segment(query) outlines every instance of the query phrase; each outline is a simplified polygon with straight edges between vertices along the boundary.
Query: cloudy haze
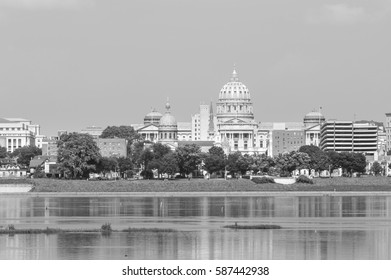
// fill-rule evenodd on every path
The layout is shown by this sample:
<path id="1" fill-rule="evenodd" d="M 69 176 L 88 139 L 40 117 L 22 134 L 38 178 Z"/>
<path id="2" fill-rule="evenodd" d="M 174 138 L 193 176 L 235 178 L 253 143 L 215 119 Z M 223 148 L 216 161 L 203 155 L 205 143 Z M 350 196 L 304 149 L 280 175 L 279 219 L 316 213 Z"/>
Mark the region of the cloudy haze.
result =
<path id="1" fill-rule="evenodd" d="M 101 126 L 140 123 L 152 107 L 163 113 L 166 97 L 170 98 L 172 111 L 178 121 L 191 121 L 191 114 L 196 113 L 201 102 L 216 102 L 221 88 L 229 79 L 234 62 L 240 79 L 251 91 L 256 121 L 301 121 L 304 115 L 313 109 L 322 106 L 326 118 L 346 119 L 370 119 L 384 121 L 384 112 L 391 112 L 391 35 L 391 0 L 352 0 L 328 1 L 298 0 L 294 1 L 202 0 L 111 0 L 0 0 L 0 84 L 1 106 L 0 117 L 19 117 L 29 119 L 41 126 L 43 134 L 54 135 L 59 130 L 77 131 L 89 125 Z"/>

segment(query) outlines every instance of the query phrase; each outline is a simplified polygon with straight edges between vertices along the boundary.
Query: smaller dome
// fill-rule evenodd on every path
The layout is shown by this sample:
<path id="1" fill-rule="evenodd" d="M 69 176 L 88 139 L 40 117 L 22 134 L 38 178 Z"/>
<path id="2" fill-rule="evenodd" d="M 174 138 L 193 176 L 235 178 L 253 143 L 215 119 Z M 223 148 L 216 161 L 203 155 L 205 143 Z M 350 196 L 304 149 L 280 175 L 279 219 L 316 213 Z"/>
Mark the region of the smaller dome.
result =
<path id="1" fill-rule="evenodd" d="M 163 115 L 160 113 L 155 110 L 157 109 L 152 109 L 152 111 L 145 116 L 144 119 L 144 124 L 159 124 L 160 120 L 161 119 Z"/>
<path id="2" fill-rule="evenodd" d="M 160 120 L 159 126 L 177 126 L 177 122 L 174 116 L 173 116 L 169 113 L 165 113 L 161 119 Z"/>
<path id="3" fill-rule="evenodd" d="M 316 123 L 320 123 L 325 122 L 325 118 L 321 113 L 316 111 L 312 111 L 305 115 L 304 119 L 304 123 L 307 124 Z"/>
<path id="4" fill-rule="evenodd" d="M 162 128 L 170 129 L 171 128 L 176 128 L 177 126 L 177 122 L 174 116 L 171 114 L 170 109 L 171 107 L 168 100 L 167 99 L 166 108 L 166 112 L 161 118 L 159 123 L 159 127 Z"/>

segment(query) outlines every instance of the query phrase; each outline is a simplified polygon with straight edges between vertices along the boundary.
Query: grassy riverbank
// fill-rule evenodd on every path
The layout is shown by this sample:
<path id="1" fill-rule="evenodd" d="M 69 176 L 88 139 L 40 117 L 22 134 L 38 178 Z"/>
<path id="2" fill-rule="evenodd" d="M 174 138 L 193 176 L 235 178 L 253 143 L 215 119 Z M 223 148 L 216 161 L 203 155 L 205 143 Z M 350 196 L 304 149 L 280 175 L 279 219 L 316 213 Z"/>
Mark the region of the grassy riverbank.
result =
<path id="1" fill-rule="evenodd" d="M 356 178 L 346 178 L 342 177 L 334 178 L 315 178 L 313 185 L 305 184 L 297 184 L 287 185 L 267 183 L 268 184 L 256 184 L 247 179 L 231 180 L 215 179 L 211 180 L 197 179 L 188 180 L 182 179 L 165 181 L 159 180 L 138 180 L 130 181 L 126 180 L 114 181 L 98 181 L 76 180 L 40 179 L 13 179 L 6 180 L 0 179 L 0 188 L 2 184 L 14 185 L 21 184 L 29 184 L 33 185 L 32 192 L 232 192 L 259 191 L 276 192 L 292 191 L 296 192 L 301 191 L 382 191 L 391 191 L 391 177 L 375 177 Z"/>
<path id="2" fill-rule="evenodd" d="M 216 179 L 212 180 L 197 179 L 187 180 L 182 179 L 165 181 L 157 180 L 139 180 L 129 181 L 125 180 L 115 181 L 102 181 L 68 180 L 38 179 L 30 180 L 34 187 L 32 192 L 209 192 L 264 191 L 296 191 L 391 191 L 391 178 L 383 177 L 345 178 L 315 178 L 313 185 L 305 184 L 298 184 L 286 185 L 267 183 L 269 184 L 256 184 L 247 179 L 231 180 Z"/>

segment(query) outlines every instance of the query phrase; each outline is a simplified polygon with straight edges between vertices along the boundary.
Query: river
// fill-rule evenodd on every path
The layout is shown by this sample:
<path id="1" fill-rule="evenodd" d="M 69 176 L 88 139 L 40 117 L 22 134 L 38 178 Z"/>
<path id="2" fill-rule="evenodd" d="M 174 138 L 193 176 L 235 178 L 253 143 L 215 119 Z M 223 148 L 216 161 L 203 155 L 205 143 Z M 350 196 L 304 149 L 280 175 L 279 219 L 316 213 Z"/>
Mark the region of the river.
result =
<path id="1" fill-rule="evenodd" d="M 85 260 L 90 259 L 168 259 L 201 260 L 220 259 L 312 260 L 323 259 L 391 259 L 391 195 L 363 196 L 315 195 L 311 196 L 292 195 L 258 196 L 203 196 L 185 197 L 178 195 L 170 197 L 157 197 L 125 196 L 117 197 L 93 196 L 47 196 L 14 195 L 0 195 L 0 226 L 4 228 L 11 224 L 18 229 L 36 228 L 91 229 L 99 229 L 103 223 L 110 223 L 113 229 L 142 228 L 146 230 L 137 232 L 114 232 L 108 235 L 98 233 L 20 234 L 9 235 L 5 234 L 0 235 L 0 259 L 81 259 Z M 265 230 L 237 230 L 222 228 L 235 223 L 242 225 L 273 224 L 281 226 L 283 229 Z M 164 232 L 160 229 L 174 230 Z"/>

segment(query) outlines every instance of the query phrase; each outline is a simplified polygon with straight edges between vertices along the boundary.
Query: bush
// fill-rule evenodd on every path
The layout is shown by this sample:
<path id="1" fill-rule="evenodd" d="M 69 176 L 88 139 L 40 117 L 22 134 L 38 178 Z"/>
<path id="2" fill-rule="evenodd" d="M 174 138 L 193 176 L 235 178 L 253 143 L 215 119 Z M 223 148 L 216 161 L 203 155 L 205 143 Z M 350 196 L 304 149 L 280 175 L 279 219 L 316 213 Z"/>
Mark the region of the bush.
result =
<path id="1" fill-rule="evenodd" d="M 301 175 L 296 179 L 296 183 L 302 183 L 309 184 L 313 184 L 313 180 L 303 175 Z"/>
<path id="2" fill-rule="evenodd" d="M 13 224 L 9 224 L 11 225 L 8 225 L 8 230 L 11 231 L 15 231 L 15 228 Z"/>
<path id="3" fill-rule="evenodd" d="M 101 226 L 101 231 L 106 232 L 111 232 L 112 230 L 111 225 L 110 223 L 106 223 Z"/>
<path id="4" fill-rule="evenodd" d="M 255 177 L 250 180 L 257 184 L 275 183 L 273 178 L 267 177 Z"/>
<path id="5" fill-rule="evenodd" d="M 291 177 L 291 173 L 288 171 L 281 171 L 279 175 L 281 176 L 279 177 Z"/>
<path id="6" fill-rule="evenodd" d="M 250 179 L 250 175 L 242 175 L 242 179 Z"/>

